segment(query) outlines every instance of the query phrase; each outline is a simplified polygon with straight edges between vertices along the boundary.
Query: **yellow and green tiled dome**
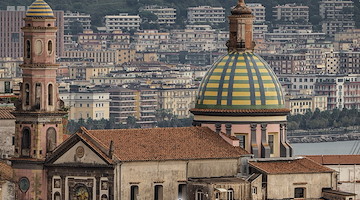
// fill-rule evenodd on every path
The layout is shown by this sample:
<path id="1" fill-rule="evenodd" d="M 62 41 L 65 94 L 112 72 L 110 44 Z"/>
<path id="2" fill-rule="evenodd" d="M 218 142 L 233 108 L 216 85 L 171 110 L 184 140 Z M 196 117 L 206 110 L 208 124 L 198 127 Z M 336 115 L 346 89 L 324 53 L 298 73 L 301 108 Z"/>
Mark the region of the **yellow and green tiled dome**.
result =
<path id="1" fill-rule="evenodd" d="M 30 7 L 28 9 L 26 13 L 26 17 L 54 17 L 53 11 L 49 5 L 44 1 L 42 0 L 36 0 L 36 1 L 32 3 Z"/>
<path id="2" fill-rule="evenodd" d="M 232 52 L 218 59 L 209 70 L 203 79 L 200 85 L 195 109 L 243 110 L 244 109 L 284 109 L 285 107 L 281 86 L 276 76 L 270 66 L 258 55 L 254 53 L 244 52 Z"/>

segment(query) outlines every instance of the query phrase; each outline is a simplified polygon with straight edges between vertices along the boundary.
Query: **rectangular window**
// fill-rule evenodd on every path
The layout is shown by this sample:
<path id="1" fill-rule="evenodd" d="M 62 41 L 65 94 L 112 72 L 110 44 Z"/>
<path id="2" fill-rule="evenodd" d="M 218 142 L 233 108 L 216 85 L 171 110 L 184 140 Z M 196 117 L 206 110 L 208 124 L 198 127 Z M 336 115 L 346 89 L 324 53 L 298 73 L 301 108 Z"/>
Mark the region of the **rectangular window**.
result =
<path id="1" fill-rule="evenodd" d="M 138 186 L 134 185 L 132 186 L 131 187 L 131 195 L 130 200 L 138 200 L 139 188 Z"/>
<path id="2" fill-rule="evenodd" d="M 237 139 L 239 139 L 239 146 L 245 149 L 246 149 L 247 139 L 247 134 L 243 133 L 239 134 L 235 134 Z"/>
<path id="3" fill-rule="evenodd" d="M 154 200 L 163 200 L 163 186 L 161 185 L 155 185 L 155 186 L 154 190 L 155 188 L 154 195 Z"/>
<path id="4" fill-rule="evenodd" d="M 274 135 L 268 135 L 268 142 L 270 149 L 270 154 L 274 154 Z"/>
<path id="5" fill-rule="evenodd" d="M 294 194 L 294 198 L 304 198 L 305 196 L 305 188 L 295 188 Z"/>
<path id="6" fill-rule="evenodd" d="M 185 200 L 187 195 L 186 192 L 186 184 L 179 184 L 178 187 L 178 200 Z"/>

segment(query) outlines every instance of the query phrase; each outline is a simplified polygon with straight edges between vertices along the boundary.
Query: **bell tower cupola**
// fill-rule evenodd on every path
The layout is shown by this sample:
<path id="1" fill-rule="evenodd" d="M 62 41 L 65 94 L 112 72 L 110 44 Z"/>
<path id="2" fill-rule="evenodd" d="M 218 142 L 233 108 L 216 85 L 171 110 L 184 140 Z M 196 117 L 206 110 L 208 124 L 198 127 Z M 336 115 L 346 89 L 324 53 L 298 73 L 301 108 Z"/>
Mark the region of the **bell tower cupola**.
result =
<path id="1" fill-rule="evenodd" d="M 237 4 L 231 11 L 231 15 L 228 17 L 230 22 L 230 28 L 229 39 L 227 43 L 228 52 L 232 52 L 236 51 L 238 52 L 243 51 L 247 51 L 251 52 L 254 50 L 255 44 L 253 40 L 253 23 L 254 17 L 250 8 L 246 6 L 244 0 L 238 0 Z"/>

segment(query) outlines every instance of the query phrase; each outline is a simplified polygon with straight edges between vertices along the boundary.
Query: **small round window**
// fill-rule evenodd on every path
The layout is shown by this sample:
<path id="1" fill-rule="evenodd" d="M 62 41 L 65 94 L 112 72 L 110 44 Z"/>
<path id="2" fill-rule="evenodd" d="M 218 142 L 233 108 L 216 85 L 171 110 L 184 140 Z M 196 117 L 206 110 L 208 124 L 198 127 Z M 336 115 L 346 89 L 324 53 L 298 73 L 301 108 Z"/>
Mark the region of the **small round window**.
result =
<path id="1" fill-rule="evenodd" d="M 53 44 L 51 40 L 49 40 L 48 43 L 48 54 L 51 55 L 53 51 Z"/>

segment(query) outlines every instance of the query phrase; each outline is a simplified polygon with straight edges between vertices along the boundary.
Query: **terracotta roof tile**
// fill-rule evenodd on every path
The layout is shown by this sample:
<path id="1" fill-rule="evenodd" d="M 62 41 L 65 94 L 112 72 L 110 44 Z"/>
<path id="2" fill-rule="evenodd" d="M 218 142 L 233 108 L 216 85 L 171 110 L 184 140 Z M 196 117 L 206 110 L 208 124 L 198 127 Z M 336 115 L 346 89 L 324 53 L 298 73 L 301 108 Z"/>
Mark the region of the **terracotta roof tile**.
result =
<path id="1" fill-rule="evenodd" d="M 249 162 L 251 166 L 259 170 L 268 174 L 286 174 L 307 173 L 332 172 L 334 172 L 335 171 L 331 169 L 321 165 L 307 158 L 297 158 L 299 159 L 279 160 L 281 159 L 277 160 L 255 161 L 251 161 Z"/>
<path id="2" fill-rule="evenodd" d="M 14 173 L 14 172 L 11 166 L 5 163 L 0 161 L 0 181 L 5 180 L 11 181 L 13 179 Z"/>
<path id="3" fill-rule="evenodd" d="M 114 141 L 114 155 L 122 161 L 137 161 L 160 160 L 202 159 L 221 158 L 236 158 L 249 153 L 240 147 L 234 147 L 230 145 L 217 134 L 208 128 L 204 127 L 182 127 L 180 128 L 163 128 L 141 129 L 129 129 L 107 130 L 87 130 L 87 133 L 96 140 L 97 140 L 108 149 L 111 141 Z"/>
<path id="4" fill-rule="evenodd" d="M 14 107 L 0 107 L 0 119 L 15 119 L 15 116 L 10 112 L 14 111 Z"/>
<path id="5" fill-rule="evenodd" d="M 316 162 L 325 165 L 339 165 L 337 164 L 347 165 L 360 164 L 360 155 L 309 155 L 311 156 L 306 156 L 306 157 L 311 159 Z"/>

